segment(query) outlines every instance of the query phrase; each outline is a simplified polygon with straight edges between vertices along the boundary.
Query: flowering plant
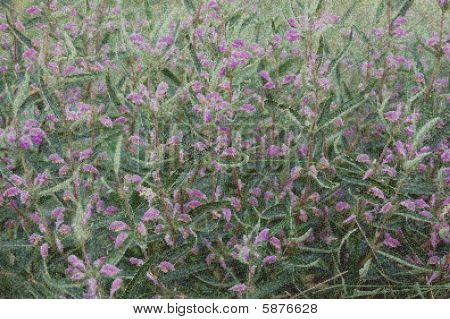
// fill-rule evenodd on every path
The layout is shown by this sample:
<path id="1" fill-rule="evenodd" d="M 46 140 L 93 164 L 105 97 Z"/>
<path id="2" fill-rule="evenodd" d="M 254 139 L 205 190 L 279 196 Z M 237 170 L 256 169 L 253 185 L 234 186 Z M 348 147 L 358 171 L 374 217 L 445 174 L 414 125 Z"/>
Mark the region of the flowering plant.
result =
<path id="1" fill-rule="evenodd" d="M 334 1 L 192 0 L 174 1 L 129 1 L 115 0 L 79 1 L 0 1 L 0 297 L 35 298 L 232 298 L 268 298 L 447 297 L 450 265 L 449 189 L 450 183 L 449 112 L 449 70 L 448 1 L 426 1 L 426 9 L 412 0 L 377 0 L 358 7 L 363 1 L 348 1 L 345 11 L 334 9 Z M 425 30 L 416 20 L 424 9 L 433 13 Z"/>

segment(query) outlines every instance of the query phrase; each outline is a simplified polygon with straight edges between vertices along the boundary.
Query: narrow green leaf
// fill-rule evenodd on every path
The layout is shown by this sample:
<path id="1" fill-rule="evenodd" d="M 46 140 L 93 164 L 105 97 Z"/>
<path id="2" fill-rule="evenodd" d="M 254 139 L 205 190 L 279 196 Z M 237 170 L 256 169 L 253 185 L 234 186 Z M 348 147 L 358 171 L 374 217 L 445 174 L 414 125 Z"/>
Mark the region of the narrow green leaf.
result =
<path id="1" fill-rule="evenodd" d="M 289 239 L 290 242 L 299 243 L 305 242 L 306 238 L 307 240 L 313 231 L 313 229 L 311 228 L 302 235 L 300 237 L 290 238 Z"/>
<path id="2" fill-rule="evenodd" d="M 413 146 L 415 150 L 416 149 L 421 145 L 425 138 L 427 133 L 431 131 L 441 119 L 438 117 L 430 120 L 423 126 L 418 130 L 413 142 Z"/>
<path id="3" fill-rule="evenodd" d="M 349 37 L 345 46 L 340 52 L 336 58 L 331 61 L 329 68 L 327 73 L 330 73 L 334 71 L 344 56 L 346 55 L 350 48 L 352 43 L 353 37 L 354 28 L 352 27 Z"/>
<path id="4" fill-rule="evenodd" d="M 414 169 L 420 163 L 427 157 L 433 153 L 431 152 L 427 152 L 421 154 L 415 158 L 411 160 L 405 161 L 403 164 L 403 168 L 407 171 Z"/>
<path id="5" fill-rule="evenodd" d="M 400 258 L 387 253 L 381 250 L 377 250 L 376 253 L 383 256 L 388 258 L 400 264 L 408 267 L 422 273 L 429 273 L 433 272 L 433 269 L 422 267 L 412 264 Z"/>
<path id="6" fill-rule="evenodd" d="M 192 0 L 183 0 L 183 2 L 186 8 L 190 11 L 195 12 L 195 8 L 192 2 Z"/>
<path id="7" fill-rule="evenodd" d="M 131 235 L 122 244 L 119 248 L 114 250 L 108 257 L 106 263 L 114 265 L 117 265 L 121 260 L 134 241 Z"/>
<path id="8" fill-rule="evenodd" d="M 123 136 L 124 135 L 120 135 L 118 138 L 116 145 L 114 156 L 113 169 L 116 175 L 117 177 L 118 175 L 121 163 L 122 144 Z"/>
<path id="9" fill-rule="evenodd" d="M 377 8 L 375 15 L 373 25 L 374 23 L 374 25 L 378 23 L 384 11 L 385 5 L 386 0 L 381 0 Z"/>
<path id="10" fill-rule="evenodd" d="M 195 68 L 198 74 L 200 75 L 202 70 L 201 64 L 193 47 L 192 43 L 190 43 L 189 46 L 189 50 L 191 57 L 192 57 Z"/>
<path id="11" fill-rule="evenodd" d="M 28 73 L 29 72 L 25 72 L 25 75 L 15 95 L 15 98 L 13 104 L 13 114 L 14 120 L 17 116 L 18 112 L 20 108 L 26 100 L 29 95 L 29 83 L 30 77 Z"/>
<path id="12" fill-rule="evenodd" d="M 359 269 L 359 275 L 361 279 L 365 279 L 366 278 L 370 268 L 372 260 L 372 258 L 369 258 L 365 263 L 362 268 Z"/>

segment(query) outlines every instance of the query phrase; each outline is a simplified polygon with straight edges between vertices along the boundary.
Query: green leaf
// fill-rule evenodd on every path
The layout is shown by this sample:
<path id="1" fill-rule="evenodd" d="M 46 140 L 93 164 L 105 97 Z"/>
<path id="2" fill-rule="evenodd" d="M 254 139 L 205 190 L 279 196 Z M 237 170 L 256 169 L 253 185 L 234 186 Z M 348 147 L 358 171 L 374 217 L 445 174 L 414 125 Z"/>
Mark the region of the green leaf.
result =
<path id="1" fill-rule="evenodd" d="M 375 15 L 373 25 L 374 23 L 374 25 L 378 23 L 384 11 L 385 5 L 386 0 L 381 0 L 377 8 Z"/>
<path id="2" fill-rule="evenodd" d="M 89 234 L 88 230 L 84 227 L 83 223 L 84 211 L 83 207 L 80 201 L 78 201 L 76 211 L 73 217 L 72 222 L 72 227 L 74 231 L 75 237 L 77 240 L 81 248 L 89 238 Z"/>
<path id="3" fill-rule="evenodd" d="M 165 68 L 161 71 L 164 76 L 173 84 L 177 86 L 180 86 L 181 84 L 181 82 L 176 76 L 173 72 L 166 68 Z"/>
<path id="4" fill-rule="evenodd" d="M 50 92 L 47 86 L 44 82 L 42 76 L 40 74 L 38 83 L 40 88 L 40 93 L 46 107 L 53 111 L 56 117 L 60 119 L 64 117 L 63 116 L 61 110 L 57 101 L 53 94 Z"/>
<path id="5" fill-rule="evenodd" d="M 121 260 L 134 241 L 131 235 L 122 244 L 118 249 L 116 249 L 111 253 L 109 255 L 107 259 L 106 263 L 114 265 L 117 265 Z"/>
<path id="6" fill-rule="evenodd" d="M 204 262 L 203 261 L 198 263 L 192 264 L 188 263 L 182 266 L 176 268 L 175 271 L 170 272 L 159 278 L 165 283 L 169 283 L 170 282 L 177 281 L 178 284 L 180 284 L 180 280 L 186 279 L 193 275 L 197 273 L 202 272 L 208 269 L 208 265 Z"/>
<path id="7" fill-rule="evenodd" d="M 316 6 L 315 13 L 317 15 L 319 14 L 323 6 L 323 2 L 324 2 L 323 0 L 319 0 Z"/>
<path id="8" fill-rule="evenodd" d="M 421 273 L 429 273 L 433 272 L 433 269 L 429 268 L 421 267 L 410 263 L 400 258 L 387 253 L 381 250 L 377 250 L 376 253 L 383 256 L 388 258 L 400 264 L 408 267 Z"/>
<path id="9" fill-rule="evenodd" d="M 192 0 L 183 0 L 183 2 L 186 8 L 191 11 L 194 12 L 195 12 L 195 8 L 192 2 Z"/>
<path id="10" fill-rule="evenodd" d="M 4 240 L 0 241 L 0 251 L 4 251 L 11 250 L 19 249 L 32 248 L 33 246 L 28 241 L 24 240 L 11 240 L 3 241 Z"/>
<path id="11" fill-rule="evenodd" d="M 403 168 L 407 171 L 411 170 L 413 169 L 427 157 L 433 153 L 431 152 L 427 152 L 421 154 L 415 158 L 411 160 L 408 160 L 403 163 Z"/>
<path id="12" fill-rule="evenodd" d="M 105 77 L 108 93 L 113 103 L 117 105 L 125 104 L 125 99 L 123 95 L 119 90 L 119 89 L 115 87 L 113 83 L 111 78 L 110 73 L 107 73 Z"/>
<path id="13" fill-rule="evenodd" d="M 17 116 L 18 112 L 20 108 L 24 103 L 29 95 L 29 83 L 30 77 L 28 73 L 29 72 L 25 72 L 25 75 L 16 93 L 15 98 L 13 102 L 13 114 L 14 120 Z"/>
<path id="14" fill-rule="evenodd" d="M 194 217 L 192 223 L 194 224 L 199 221 L 203 218 L 205 213 L 215 210 L 228 207 L 230 205 L 229 201 L 219 201 L 215 202 L 211 202 L 201 205 L 197 207 L 191 211 L 191 215 Z"/>
<path id="15" fill-rule="evenodd" d="M 69 189 L 73 180 L 75 175 L 78 174 L 79 168 L 80 167 L 77 167 L 73 175 L 73 176 L 62 182 L 48 189 L 44 190 L 38 192 L 38 198 L 39 198 L 51 195 L 55 193 L 64 189 Z"/>
<path id="16" fill-rule="evenodd" d="M 181 246 L 177 246 L 175 250 L 173 249 L 168 249 L 160 254 L 152 254 L 144 264 L 140 266 L 138 271 L 134 275 L 129 283 L 126 287 L 123 293 L 123 298 L 133 298 L 133 293 L 141 287 L 146 285 L 151 287 L 150 283 L 146 277 L 146 273 L 153 267 L 157 265 L 160 261 L 169 260 L 175 264 L 177 260 L 183 258 L 191 252 L 187 245 L 191 243 L 187 243 Z"/>
<path id="17" fill-rule="evenodd" d="M 73 43 L 71 38 L 70 37 L 67 32 L 64 31 L 63 33 L 65 42 L 68 49 L 69 49 L 70 53 L 70 60 L 74 60 L 77 55 L 77 51 Z"/>
<path id="18" fill-rule="evenodd" d="M 415 215 L 407 213 L 398 212 L 394 212 L 393 215 L 395 215 L 405 217 L 408 219 L 410 219 L 423 222 L 430 223 L 434 223 L 434 221 L 430 219 L 428 219 L 417 214 Z"/>
<path id="19" fill-rule="evenodd" d="M 354 110 L 356 109 L 364 103 L 365 103 L 368 97 L 367 96 L 362 97 L 358 99 L 359 101 L 348 107 L 345 110 L 326 122 L 319 127 L 316 132 L 318 132 L 323 129 L 335 123 L 336 119 L 340 117 L 343 117 L 349 114 Z M 345 103 L 346 104 L 351 104 L 348 102 L 354 102 L 353 100 Z M 340 108 L 345 108 L 345 105 L 342 107 Z"/>
<path id="20" fill-rule="evenodd" d="M 327 72 L 328 73 L 330 73 L 334 71 L 344 56 L 346 55 L 350 48 L 352 43 L 353 37 L 354 27 L 352 27 L 349 37 L 345 46 L 340 52 L 336 58 L 331 61 L 329 68 Z"/>
<path id="21" fill-rule="evenodd" d="M 427 133 L 431 131 L 441 119 L 437 117 L 430 120 L 423 126 L 418 130 L 414 139 L 413 144 L 414 149 L 418 149 L 419 145 L 420 147 L 425 138 Z"/>
<path id="22" fill-rule="evenodd" d="M 307 264 L 297 264 L 287 263 L 288 267 L 305 268 L 311 268 L 320 266 L 321 262 L 322 264 L 323 262 L 322 258 L 319 258 L 315 260 L 314 261 Z M 291 270 L 290 268 L 289 270 Z"/>
<path id="23" fill-rule="evenodd" d="M 405 16 L 408 10 L 410 9 L 414 2 L 414 0 L 406 0 L 401 8 L 395 17 L 392 21 L 391 23 L 393 23 L 395 20 L 396 19 L 401 16 Z"/>
<path id="24" fill-rule="evenodd" d="M 313 229 L 311 228 L 299 237 L 291 238 L 289 238 L 289 241 L 295 243 L 301 243 L 305 241 L 305 240 L 309 238 L 309 237 L 313 231 Z"/>
<path id="25" fill-rule="evenodd" d="M 362 268 L 359 269 L 359 275 L 361 279 L 365 279 L 366 278 L 370 268 L 372 260 L 372 258 L 369 258 L 365 263 Z"/>
<path id="26" fill-rule="evenodd" d="M 193 47 L 192 43 L 190 43 L 189 46 L 189 51 L 194 64 L 196 70 L 199 75 L 201 74 L 202 69 L 201 64 Z"/>
<path id="27" fill-rule="evenodd" d="M 120 135 L 118 138 L 116 145 L 114 156 L 113 169 L 117 177 L 119 172 L 121 161 L 122 145 L 123 135 Z"/>
<path id="28" fill-rule="evenodd" d="M 18 40 L 26 46 L 30 48 L 32 48 L 33 47 L 32 42 L 31 40 L 18 30 L 16 29 L 15 25 L 11 22 L 10 17 L 7 13 L 6 16 L 6 17 L 9 29 Z"/>

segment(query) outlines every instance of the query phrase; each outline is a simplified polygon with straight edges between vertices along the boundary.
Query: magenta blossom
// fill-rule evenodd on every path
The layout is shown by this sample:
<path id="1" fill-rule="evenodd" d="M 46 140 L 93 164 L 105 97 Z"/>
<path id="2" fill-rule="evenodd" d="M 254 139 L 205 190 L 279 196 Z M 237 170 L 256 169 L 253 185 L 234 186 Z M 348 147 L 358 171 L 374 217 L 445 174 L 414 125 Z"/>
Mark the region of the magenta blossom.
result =
<path id="1" fill-rule="evenodd" d="M 113 277 L 117 275 L 120 271 L 120 269 L 113 265 L 109 264 L 105 264 L 102 268 L 101 267 L 100 274 L 105 277 Z"/>
<path id="2" fill-rule="evenodd" d="M 174 271 L 175 269 L 174 265 L 171 263 L 167 261 L 163 261 L 159 264 L 159 268 L 162 272 L 166 273 L 170 271 Z"/>

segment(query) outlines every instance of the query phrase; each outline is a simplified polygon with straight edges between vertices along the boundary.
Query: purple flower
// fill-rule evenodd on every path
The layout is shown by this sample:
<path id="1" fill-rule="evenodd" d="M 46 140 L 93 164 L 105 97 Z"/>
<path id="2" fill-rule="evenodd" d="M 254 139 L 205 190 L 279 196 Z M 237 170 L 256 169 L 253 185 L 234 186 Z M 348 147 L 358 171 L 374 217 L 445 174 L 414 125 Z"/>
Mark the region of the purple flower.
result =
<path id="1" fill-rule="evenodd" d="M 31 128 L 30 131 L 30 136 L 33 143 L 37 145 L 40 145 L 46 136 L 46 134 L 42 129 L 38 128 Z"/>
<path id="2" fill-rule="evenodd" d="M 444 7 L 447 5 L 448 1 L 449 0 L 438 0 L 438 2 L 439 6 L 443 8 Z"/>
<path id="3" fill-rule="evenodd" d="M 89 158 L 93 153 L 93 150 L 91 148 L 87 148 L 89 149 L 84 150 L 79 153 L 79 161 L 82 161 Z"/>
<path id="4" fill-rule="evenodd" d="M 399 120 L 401 113 L 398 111 L 389 111 L 384 114 L 386 120 L 387 120 L 393 123 L 397 122 Z"/>
<path id="5" fill-rule="evenodd" d="M 231 210 L 228 208 L 224 208 L 222 211 L 223 215 L 225 219 L 228 223 L 231 221 Z"/>
<path id="6" fill-rule="evenodd" d="M 125 222 L 121 221 L 113 221 L 110 225 L 109 230 L 116 231 L 121 231 L 129 229 L 129 227 Z"/>
<path id="7" fill-rule="evenodd" d="M 140 266 L 144 264 L 144 261 L 143 260 L 139 258 L 132 257 L 129 259 L 129 263 L 136 266 Z"/>
<path id="8" fill-rule="evenodd" d="M 355 214 L 351 214 L 350 216 L 346 218 L 343 222 L 343 224 L 349 224 L 353 222 L 355 219 L 356 221 L 356 216 Z"/>
<path id="9" fill-rule="evenodd" d="M 237 38 L 233 40 L 232 43 L 233 48 L 240 48 L 244 47 L 245 44 L 243 40 L 239 38 Z"/>
<path id="10" fill-rule="evenodd" d="M 400 201 L 400 205 L 404 206 L 406 208 L 411 211 L 415 211 L 416 207 L 414 201 L 413 201 L 409 199 L 408 199 L 406 200 L 405 200 L 401 202 Z"/>
<path id="11" fill-rule="evenodd" d="M 240 296 L 247 288 L 247 286 L 243 283 L 238 283 L 240 284 L 236 284 L 230 288 L 229 287 L 229 291 L 235 292 L 239 294 Z"/>
<path id="12" fill-rule="evenodd" d="M 131 92 L 133 93 L 128 94 L 127 99 L 131 101 L 135 104 L 138 105 L 142 105 L 144 102 L 143 97 L 140 93 L 136 92 Z"/>
<path id="13" fill-rule="evenodd" d="M 83 167 L 82 166 L 84 172 L 92 173 L 93 174 L 97 174 L 98 172 L 98 170 L 91 164 L 84 164 Z"/>
<path id="14" fill-rule="evenodd" d="M 257 236 L 255 240 L 255 244 L 265 241 L 267 241 L 269 238 L 270 229 L 268 228 L 266 228 L 261 231 L 260 232 Z"/>
<path id="15" fill-rule="evenodd" d="M 269 82 L 272 81 L 270 76 L 268 72 L 269 71 L 263 70 L 259 72 L 259 75 L 264 79 Z"/>
<path id="16" fill-rule="evenodd" d="M 389 233 L 386 232 L 384 238 L 385 238 L 383 242 L 384 245 L 391 248 L 396 248 L 396 247 L 400 246 L 400 242 L 396 239 L 392 237 Z"/>
<path id="17" fill-rule="evenodd" d="M 19 142 L 20 146 L 23 150 L 27 150 L 31 148 L 33 144 L 32 141 L 31 137 L 28 135 L 24 135 L 20 137 Z"/>
<path id="18" fill-rule="evenodd" d="M 34 246 L 36 246 L 43 238 L 44 237 L 38 234 L 34 233 L 30 235 L 28 239 L 28 242 Z"/>
<path id="19" fill-rule="evenodd" d="M 393 205 L 389 202 L 385 204 L 384 204 L 380 211 L 380 212 L 384 214 L 388 212 L 392 209 Z"/>
<path id="20" fill-rule="evenodd" d="M 3 197 L 13 197 L 19 194 L 20 192 L 20 190 L 16 187 L 11 187 L 9 188 L 5 191 L 3 193 Z"/>
<path id="21" fill-rule="evenodd" d="M 267 156 L 272 157 L 276 157 L 280 155 L 281 155 L 281 148 L 279 146 L 275 145 L 270 145 L 267 150 Z"/>
<path id="22" fill-rule="evenodd" d="M 271 237 L 269 243 L 270 241 L 270 243 L 275 249 L 280 250 L 281 250 L 282 246 L 281 245 L 281 241 L 276 237 Z"/>
<path id="23" fill-rule="evenodd" d="M 201 191 L 197 189 L 187 189 L 187 194 L 188 192 L 189 197 L 193 198 L 194 197 L 204 200 L 207 200 L 207 196 Z"/>
<path id="24" fill-rule="evenodd" d="M 109 264 L 105 264 L 102 268 L 101 267 L 100 274 L 105 277 L 113 277 L 117 275 L 120 271 L 120 269 L 113 265 Z"/>
<path id="25" fill-rule="evenodd" d="M 105 115 L 106 116 L 102 116 L 99 121 L 100 121 L 100 123 L 106 127 L 111 128 L 113 127 L 113 122 L 110 117 L 109 117 Z"/>
<path id="26" fill-rule="evenodd" d="M 118 212 L 118 208 L 114 206 L 108 206 L 105 210 L 105 215 L 110 216 Z"/>
<path id="27" fill-rule="evenodd" d="M 368 169 L 365 173 L 363 177 L 363 180 L 366 180 L 373 176 L 374 172 L 373 169 Z"/>
<path id="28" fill-rule="evenodd" d="M 96 279 L 92 278 L 91 278 L 87 280 L 87 291 L 85 295 L 85 298 L 88 299 L 93 299 L 97 298 L 97 283 Z"/>
<path id="29" fill-rule="evenodd" d="M 149 271 L 149 272 L 146 273 L 146 275 L 147 279 L 151 281 L 154 285 L 158 285 L 159 283 L 157 278 L 154 274 Z"/>
<path id="30" fill-rule="evenodd" d="M 38 53 L 32 48 L 29 48 L 25 50 L 23 54 L 23 58 L 28 60 L 30 61 L 34 61 L 36 58 Z"/>
<path id="31" fill-rule="evenodd" d="M 240 111 L 247 112 L 245 113 L 250 113 L 256 111 L 256 107 L 254 105 L 250 104 L 244 104 L 240 107 Z"/>
<path id="32" fill-rule="evenodd" d="M 159 218 L 160 216 L 160 211 L 155 208 L 151 208 L 146 211 L 141 219 L 144 222 L 153 221 Z"/>
<path id="33" fill-rule="evenodd" d="M 110 293 L 110 297 L 111 299 L 114 295 L 120 288 L 123 282 L 124 281 L 120 278 L 117 278 L 112 282 L 111 286 Z"/>
<path id="34" fill-rule="evenodd" d="M 48 255 L 49 245 L 46 243 L 45 243 L 40 246 L 40 253 L 42 258 L 45 259 L 49 256 Z"/>
<path id="35" fill-rule="evenodd" d="M 137 232 L 142 236 L 147 236 L 147 230 L 144 223 L 142 221 L 140 222 L 139 222 L 137 227 L 136 228 Z"/>
<path id="36" fill-rule="evenodd" d="M 72 267 L 84 272 L 85 268 L 85 266 L 83 262 L 74 255 L 70 255 L 69 257 L 68 255 L 68 261 L 69 263 Z"/>
<path id="37" fill-rule="evenodd" d="M 263 265 L 266 265 L 275 263 L 277 261 L 277 257 L 273 255 L 269 256 L 266 256 L 263 260 Z"/>
<path id="38" fill-rule="evenodd" d="M 233 157 L 237 156 L 238 152 L 237 151 L 234 147 L 228 147 L 222 152 L 221 156 Z"/>
<path id="39" fill-rule="evenodd" d="M 319 86 L 324 90 L 327 91 L 330 89 L 330 81 L 328 79 L 324 78 L 320 78 L 318 81 Z"/>
<path id="40" fill-rule="evenodd" d="M 350 205 L 346 202 L 342 201 L 340 201 L 336 203 L 336 211 L 340 212 L 350 209 Z"/>
<path id="41" fill-rule="evenodd" d="M 163 99 L 165 96 L 169 87 L 167 83 L 166 82 L 162 82 L 158 84 L 156 92 L 156 96 L 161 99 Z"/>
<path id="42" fill-rule="evenodd" d="M 450 162 L 450 149 L 446 149 L 441 155 L 441 160 L 445 163 L 446 163 Z"/>
<path id="43" fill-rule="evenodd" d="M 381 199 L 385 199 L 385 196 L 383 192 L 378 188 L 374 186 L 370 188 L 369 189 L 369 190 L 374 196 L 379 198 Z"/>
<path id="44" fill-rule="evenodd" d="M 40 8 L 37 6 L 30 6 L 32 7 L 28 7 L 25 11 L 27 14 L 32 15 L 36 15 L 41 13 L 42 12 L 41 8 Z"/>
<path id="45" fill-rule="evenodd" d="M 419 214 L 424 217 L 428 219 L 431 219 L 433 216 L 429 211 L 425 210 L 421 211 L 420 210 Z"/>
<path id="46" fill-rule="evenodd" d="M 291 28 L 285 33 L 285 35 L 286 39 L 291 43 L 296 41 L 300 39 L 300 34 L 297 29 Z"/>
<path id="47" fill-rule="evenodd" d="M 58 154 L 56 153 L 54 153 L 48 156 L 48 160 L 55 164 L 62 164 L 64 163 L 64 159 Z"/>
<path id="48" fill-rule="evenodd" d="M 158 42 L 160 46 L 164 47 L 165 46 L 169 46 L 173 44 L 174 40 L 174 38 L 170 35 L 163 35 L 159 40 Z"/>
<path id="49" fill-rule="evenodd" d="M 200 206 L 201 204 L 201 202 L 197 200 L 194 199 L 194 200 L 189 201 L 186 205 L 187 208 L 194 209 Z"/>
<path id="50" fill-rule="evenodd" d="M 100 257 L 93 262 L 94 267 L 98 268 L 102 266 L 105 262 L 107 258 L 107 256 L 102 256 Z"/>
<path id="51" fill-rule="evenodd" d="M 141 36 L 143 35 L 136 33 L 134 33 L 129 36 L 130 41 L 132 41 L 134 43 L 139 44 L 144 42 L 145 40 L 144 36 Z"/>
<path id="52" fill-rule="evenodd" d="M 175 269 L 174 265 L 171 263 L 167 261 L 162 261 L 159 265 L 160 270 L 165 273 L 169 272 L 170 271 L 174 271 Z"/>
<path id="53" fill-rule="evenodd" d="M 115 247 L 116 249 L 120 248 L 125 241 L 128 237 L 128 233 L 124 232 L 120 232 L 122 233 L 119 233 L 115 240 Z"/>
<path id="54" fill-rule="evenodd" d="M 359 154 L 356 159 L 357 162 L 366 163 L 370 163 L 370 157 L 366 154 Z"/>
<path id="55" fill-rule="evenodd" d="M 432 282 L 439 278 L 440 275 L 439 272 L 431 272 L 433 273 L 429 276 L 431 277 L 427 277 L 427 285 L 431 285 Z M 439 0 L 441 1 L 443 0 L 441 0 Z M 444 0 L 445 1 L 447 0 Z"/>

